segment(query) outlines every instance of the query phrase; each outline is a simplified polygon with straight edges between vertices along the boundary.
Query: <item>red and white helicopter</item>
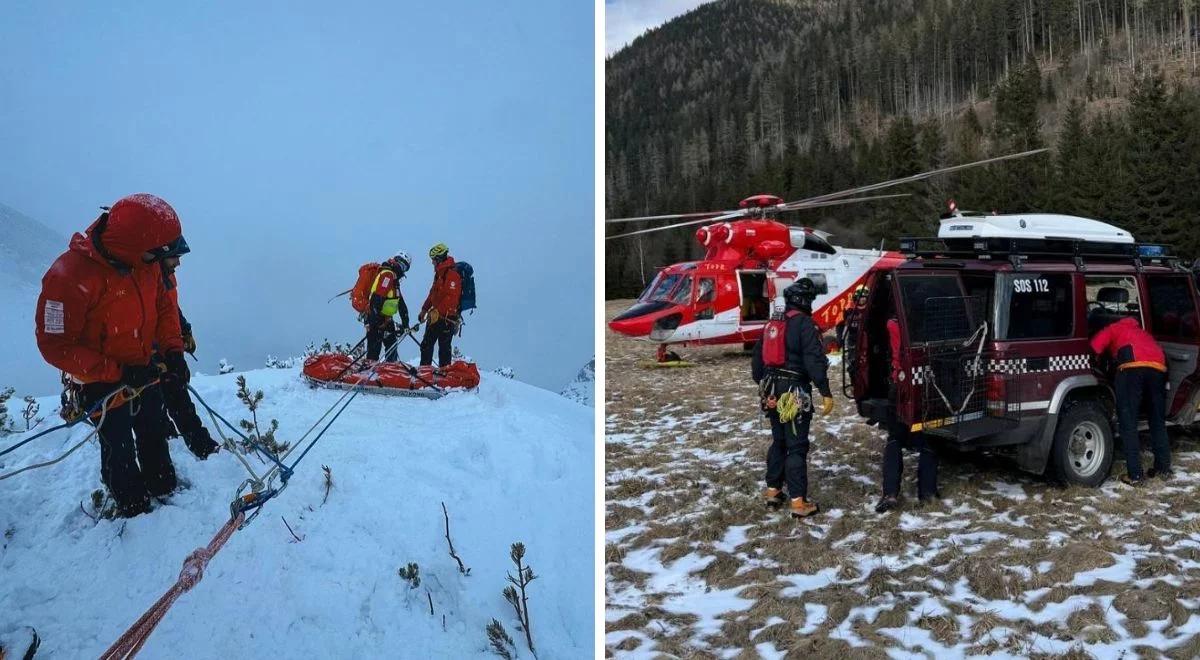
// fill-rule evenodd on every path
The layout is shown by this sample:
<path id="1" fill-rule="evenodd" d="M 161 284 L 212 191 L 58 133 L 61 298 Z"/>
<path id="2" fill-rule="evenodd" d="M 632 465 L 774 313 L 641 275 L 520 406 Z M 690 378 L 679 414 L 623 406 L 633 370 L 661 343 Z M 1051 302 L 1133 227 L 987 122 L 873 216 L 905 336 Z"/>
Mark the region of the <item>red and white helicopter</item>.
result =
<path id="1" fill-rule="evenodd" d="M 853 196 L 973 167 L 1034 155 L 1047 150 L 1038 149 L 944 168 L 887 181 L 792 202 L 770 195 L 755 195 L 742 201 L 738 210 L 612 219 L 610 223 L 699 218 L 665 226 L 607 236 L 609 240 L 707 222 L 696 233 L 696 238 L 707 251 L 702 260 L 664 266 L 631 307 L 610 321 L 608 326 L 617 333 L 658 344 L 657 365 L 686 365 L 667 347 L 730 344 L 750 345 L 758 340 L 773 311 L 783 310 L 782 291 L 802 276 L 812 280 L 819 293 L 813 305 L 813 319 L 824 333 L 832 331 L 842 322 L 844 310 L 852 304 L 854 294 L 873 270 L 893 268 L 905 259 L 899 252 L 831 246 L 828 233 L 805 227 L 790 226 L 775 219 L 782 212 L 902 197 L 907 195 Z M 830 335 L 825 346 L 830 350 L 836 348 L 837 341 Z"/>

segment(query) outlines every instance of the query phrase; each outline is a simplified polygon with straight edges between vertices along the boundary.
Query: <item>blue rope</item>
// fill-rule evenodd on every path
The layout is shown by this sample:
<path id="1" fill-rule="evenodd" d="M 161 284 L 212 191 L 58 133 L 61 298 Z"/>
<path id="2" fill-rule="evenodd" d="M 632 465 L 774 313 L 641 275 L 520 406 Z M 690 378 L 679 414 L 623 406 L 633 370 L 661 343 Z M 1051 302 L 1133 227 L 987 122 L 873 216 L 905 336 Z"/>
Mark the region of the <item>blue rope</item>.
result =
<path id="1" fill-rule="evenodd" d="M 280 468 L 282 481 L 286 482 L 291 475 L 292 469 L 283 464 L 274 453 L 270 451 L 254 439 L 244 434 L 216 411 L 208 405 L 195 388 L 188 383 L 187 387 L 204 408 L 236 434 L 249 446 Z"/>
<path id="2" fill-rule="evenodd" d="M 74 421 L 65 423 L 45 430 L 34 435 L 0 452 L 1 457 L 39 438 L 56 431 L 72 427 L 80 423 L 89 419 L 103 404 L 108 395 L 102 398 L 80 417 Z"/>
<path id="3" fill-rule="evenodd" d="M 357 396 L 362 390 L 362 384 L 360 384 L 353 393 L 319 433 L 310 442 L 298 458 L 293 462 L 289 472 L 294 470 L 296 466 L 305 456 L 348 406 Z"/>

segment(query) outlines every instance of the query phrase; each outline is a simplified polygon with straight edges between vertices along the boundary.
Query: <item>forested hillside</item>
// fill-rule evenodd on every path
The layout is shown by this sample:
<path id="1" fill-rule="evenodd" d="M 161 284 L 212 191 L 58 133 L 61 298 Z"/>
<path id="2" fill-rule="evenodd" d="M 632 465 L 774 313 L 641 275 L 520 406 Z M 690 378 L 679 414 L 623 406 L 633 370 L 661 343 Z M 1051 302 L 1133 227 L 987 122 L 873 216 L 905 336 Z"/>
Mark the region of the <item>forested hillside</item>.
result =
<path id="1" fill-rule="evenodd" d="M 1050 154 L 900 188 L 912 198 L 794 214 L 789 220 L 835 231 L 838 244 L 861 247 L 895 240 L 901 234 L 929 234 L 948 197 L 965 209 L 1013 211 L 1041 210 L 1092 216 L 1122 225 L 1144 241 L 1166 241 L 1191 258 L 1200 252 L 1200 156 L 1197 0 L 981 0 L 970 2 L 905 0 L 865 3 L 846 0 L 719 0 L 686 14 L 634 41 L 606 62 L 606 208 L 608 217 L 730 208 L 749 194 L 769 192 L 791 200 L 982 157 L 1042 146 L 1052 147 Z M 653 267 L 698 254 L 690 228 L 607 242 L 606 285 L 609 296 L 635 294 Z"/>

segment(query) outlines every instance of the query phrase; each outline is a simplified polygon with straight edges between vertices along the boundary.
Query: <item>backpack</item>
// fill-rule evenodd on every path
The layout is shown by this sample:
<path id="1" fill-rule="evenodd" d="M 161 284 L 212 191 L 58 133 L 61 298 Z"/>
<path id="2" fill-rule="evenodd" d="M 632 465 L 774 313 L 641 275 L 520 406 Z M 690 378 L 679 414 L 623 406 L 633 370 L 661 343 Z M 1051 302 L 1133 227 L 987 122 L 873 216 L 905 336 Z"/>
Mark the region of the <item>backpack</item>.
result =
<path id="1" fill-rule="evenodd" d="M 473 276 L 473 269 L 471 265 L 465 262 L 457 261 L 454 266 L 460 277 L 462 284 L 459 305 L 459 314 L 476 308 L 476 291 Z"/>
<path id="2" fill-rule="evenodd" d="M 362 313 L 368 310 L 371 288 L 375 278 L 382 266 L 378 263 L 370 262 L 360 266 L 357 280 L 350 294 L 350 302 L 355 311 Z"/>
<path id="3" fill-rule="evenodd" d="M 801 312 L 794 310 L 789 310 L 783 317 L 771 319 L 765 327 L 762 342 L 762 364 L 768 368 L 780 368 L 785 365 L 787 356 L 786 337 L 787 324 L 789 320 Z"/>

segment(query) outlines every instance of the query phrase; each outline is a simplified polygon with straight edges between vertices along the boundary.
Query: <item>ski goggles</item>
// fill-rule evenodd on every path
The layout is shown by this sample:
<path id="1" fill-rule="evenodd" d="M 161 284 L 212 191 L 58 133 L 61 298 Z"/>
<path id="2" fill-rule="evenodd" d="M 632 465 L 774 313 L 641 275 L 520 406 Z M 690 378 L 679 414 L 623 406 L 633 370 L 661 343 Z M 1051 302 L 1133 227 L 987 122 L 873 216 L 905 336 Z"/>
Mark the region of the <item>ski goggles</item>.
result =
<path id="1" fill-rule="evenodd" d="M 148 250 L 154 257 L 153 261 L 160 261 L 164 259 L 179 257 L 190 252 L 190 248 L 187 243 L 182 235 L 169 243 Z"/>

